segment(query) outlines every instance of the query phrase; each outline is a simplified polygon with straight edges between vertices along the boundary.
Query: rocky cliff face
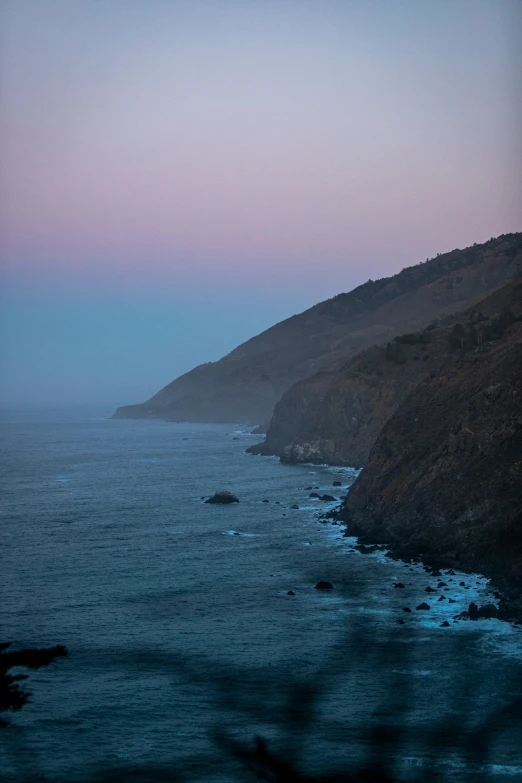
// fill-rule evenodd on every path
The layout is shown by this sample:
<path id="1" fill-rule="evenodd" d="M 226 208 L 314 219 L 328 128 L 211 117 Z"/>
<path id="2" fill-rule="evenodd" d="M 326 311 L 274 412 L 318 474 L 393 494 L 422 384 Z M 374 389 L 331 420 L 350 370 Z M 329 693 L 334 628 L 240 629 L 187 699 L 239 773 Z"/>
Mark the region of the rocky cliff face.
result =
<path id="1" fill-rule="evenodd" d="M 372 448 L 367 464 L 351 489 L 341 511 L 350 533 L 362 535 L 365 540 L 389 544 L 401 555 L 421 556 L 441 566 L 462 568 L 485 573 L 507 588 L 512 602 L 519 602 L 518 614 L 522 615 L 522 283 L 521 279 L 496 296 L 497 316 L 472 324 L 454 324 L 446 338 L 454 356 L 422 380 L 391 416 Z"/>
<path id="2" fill-rule="evenodd" d="M 294 384 L 319 372 L 337 370 L 349 359 L 372 345 L 387 342 L 400 333 L 416 330 L 438 317 L 463 308 L 515 277 L 520 272 L 522 234 L 510 234 L 464 250 L 454 250 L 422 264 L 406 269 L 392 277 L 366 283 L 349 293 L 342 294 L 282 322 L 245 343 L 217 362 L 202 365 L 175 380 L 143 404 L 121 407 L 115 414 L 115 418 L 158 418 L 168 420 L 259 423 L 268 421 L 281 395 Z M 312 380 L 310 386 L 321 385 L 321 381 Z"/>
<path id="3" fill-rule="evenodd" d="M 397 336 L 384 345 L 372 347 L 345 363 L 339 370 L 320 373 L 297 383 L 286 392 L 276 406 L 264 443 L 251 447 L 251 453 L 276 454 L 284 461 L 297 462 L 311 462 L 357 466 L 364 464 L 377 437 L 392 414 L 422 380 L 438 370 L 444 363 L 459 358 L 455 349 L 459 344 L 458 329 L 466 331 L 473 321 L 475 330 L 480 330 L 481 318 L 492 317 L 505 305 L 505 291 L 499 298 L 494 295 L 458 315 L 446 317 L 435 328 L 433 324 L 426 329 Z M 431 289 L 451 290 L 466 273 L 476 292 L 479 278 L 481 287 L 496 282 L 501 268 L 509 270 L 508 275 L 522 271 L 522 234 L 497 239 L 473 250 L 476 254 L 474 265 L 430 284 Z M 452 343 L 448 338 L 449 332 L 457 327 Z"/>

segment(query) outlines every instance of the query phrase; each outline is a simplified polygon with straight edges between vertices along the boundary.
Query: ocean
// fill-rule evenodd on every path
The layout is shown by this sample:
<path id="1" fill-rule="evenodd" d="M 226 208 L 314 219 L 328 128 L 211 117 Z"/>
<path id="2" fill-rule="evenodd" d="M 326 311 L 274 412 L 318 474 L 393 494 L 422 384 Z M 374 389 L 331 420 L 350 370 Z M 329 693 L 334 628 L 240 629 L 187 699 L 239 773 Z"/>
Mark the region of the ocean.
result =
<path id="1" fill-rule="evenodd" d="M 0 777 L 1 781 L 176 780 L 237 781 L 257 779 L 245 764 L 255 764 L 247 754 L 260 736 L 269 750 L 318 780 L 330 772 L 355 770 L 368 758 L 386 757 L 399 780 L 415 780 L 425 768 L 447 780 L 522 780 L 520 712 L 513 712 L 512 701 L 521 695 L 522 628 L 497 620 L 453 621 L 472 600 L 481 605 L 494 600 L 483 576 L 455 574 L 429 575 L 422 566 L 394 561 L 381 551 L 363 555 L 334 521 L 317 518 L 335 504 L 309 498 L 310 490 L 342 497 L 356 477 L 356 470 L 306 465 L 281 465 L 277 459 L 247 455 L 244 450 L 259 439 L 245 426 L 110 420 L 112 409 L 98 408 L 2 412 L 2 489 L 0 539 L 1 639 L 19 647 L 67 646 L 68 656 L 29 674 L 30 702 L 0 730 Z M 203 503 L 219 488 L 237 493 L 241 503 L 223 507 Z M 318 580 L 332 581 L 333 590 L 316 590 Z M 431 606 L 427 612 L 414 608 L 425 600 Z"/>

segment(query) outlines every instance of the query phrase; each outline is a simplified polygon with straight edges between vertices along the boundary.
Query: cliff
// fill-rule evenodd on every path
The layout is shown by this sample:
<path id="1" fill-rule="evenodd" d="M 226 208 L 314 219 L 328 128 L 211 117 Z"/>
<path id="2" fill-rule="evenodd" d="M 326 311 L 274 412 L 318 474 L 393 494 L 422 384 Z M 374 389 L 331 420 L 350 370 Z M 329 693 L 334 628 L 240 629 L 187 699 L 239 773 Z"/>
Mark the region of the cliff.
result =
<path id="1" fill-rule="evenodd" d="M 350 358 L 373 345 L 383 343 L 404 332 L 417 330 L 434 319 L 464 308 L 520 274 L 522 234 L 509 234 L 463 250 L 455 250 L 419 265 L 408 268 L 393 277 L 368 282 L 350 292 L 338 295 L 278 324 L 240 346 L 219 361 L 201 365 L 175 380 L 143 404 L 121 407 L 114 413 L 114 418 L 158 418 L 168 420 L 259 423 L 268 421 L 281 395 L 295 383 L 323 371 L 336 371 Z"/>
<path id="2" fill-rule="evenodd" d="M 480 328 L 481 319 L 490 318 L 507 306 L 508 292 L 501 289 L 498 297 L 494 294 L 478 303 L 475 296 L 473 306 L 459 314 L 448 316 L 422 330 L 399 335 L 386 344 L 368 349 L 348 361 L 339 370 L 318 373 L 297 383 L 284 394 L 276 407 L 264 442 L 248 449 L 251 453 L 274 454 L 289 462 L 308 462 L 360 466 L 365 463 L 376 439 L 389 418 L 419 383 L 447 362 L 459 358 L 453 343 L 460 344 L 456 331 L 452 343 L 448 333 L 455 328 L 466 331 L 471 323 Z M 438 290 L 449 291 L 467 273 L 469 281 L 479 279 L 482 288 L 497 281 L 501 268 L 510 274 L 522 271 L 522 234 L 502 238 L 475 249 L 475 266 L 440 279 L 428 286 L 429 296 L 434 297 Z M 428 290 L 415 291 L 416 300 L 422 294 L 428 299 Z M 462 299 L 457 309 L 463 306 Z"/>
<path id="3" fill-rule="evenodd" d="M 340 512 L 351 534 L 361 535 L 364 540 L 388 544 L 403 556 L 419 556 L 440 566 L 453 567 L 486 573 L 505 589 L 513 607 L 518 602 L 517 614 L 522 617 L 522 278 L 494 296 L 488 305 L 498 307 L 497 316 L 464 327 L 457 323 L 448 332 L 447 339 L 454 356 L 422 380 L 392 415 L 375 442 L 366 465 L 352 488 Z"/>

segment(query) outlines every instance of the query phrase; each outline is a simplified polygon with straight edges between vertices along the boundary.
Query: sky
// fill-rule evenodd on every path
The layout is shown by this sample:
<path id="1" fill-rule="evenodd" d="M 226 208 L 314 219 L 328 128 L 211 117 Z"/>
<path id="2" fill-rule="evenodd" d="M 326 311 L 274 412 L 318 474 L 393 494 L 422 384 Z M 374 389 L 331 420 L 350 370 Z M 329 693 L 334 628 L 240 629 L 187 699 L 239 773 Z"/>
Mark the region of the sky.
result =
<path id="1" fill-rule="evenodd" d="M 522 199 L 521 66 L 522 4 L 516 0 L 144 0 L 0 0 L 0 260 L 0 402 L 5 404 L 140 403 L 178 375 L 203 362 L 215 360 L 263 329 L 324 299 L 443 252 L 521 229 Z"/>

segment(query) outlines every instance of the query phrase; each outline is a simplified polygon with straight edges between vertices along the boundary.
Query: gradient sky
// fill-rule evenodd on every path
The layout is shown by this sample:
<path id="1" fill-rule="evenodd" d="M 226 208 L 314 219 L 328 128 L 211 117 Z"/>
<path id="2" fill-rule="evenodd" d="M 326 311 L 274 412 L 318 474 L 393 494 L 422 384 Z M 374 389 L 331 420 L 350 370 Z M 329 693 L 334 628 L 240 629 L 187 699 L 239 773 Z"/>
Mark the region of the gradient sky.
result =
<path id="1" fill-rule="evenodd" d="M 79 0 L 1 0 L 1 231 L 0 400 L 7 403 L 140 402 L 192 365 L 217 358 L 276 321 L 367 280 L 389 274 L 433 255 L 521 228 L 521 69 L 522 3 L 516 0 Z"/>

